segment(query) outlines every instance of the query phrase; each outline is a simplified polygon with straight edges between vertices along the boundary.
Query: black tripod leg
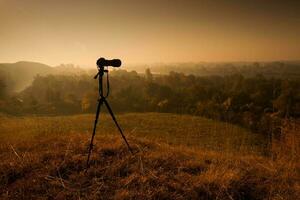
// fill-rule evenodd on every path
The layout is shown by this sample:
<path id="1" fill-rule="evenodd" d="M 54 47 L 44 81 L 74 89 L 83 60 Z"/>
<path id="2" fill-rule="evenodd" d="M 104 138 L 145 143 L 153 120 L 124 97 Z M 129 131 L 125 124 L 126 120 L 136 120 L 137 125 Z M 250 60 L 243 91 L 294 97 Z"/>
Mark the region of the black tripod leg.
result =
<path id="1" fill-rule="evenodd" d="M 103 100 L 112 118 L 115 123 L 115 124 L 117 127 L 120 133 L 126 144 L 128 148 L 131 153 L 132 155 L 133 153 L 133 152 L 128 142 L 127 141 L 127 140 L 124 134 L 123 133 L 123 132 L 118 123 L 114 115 L 112 110 L 109 105 L 106 99 Z"/>
<path id="2" fill-rule="evenodd" d="M 101 97 L 98 102 L 97 110 L 96 113 L 94 125 L 92 137 L 90 142 L 88 156 L 87 161 L 86 165 L 87 163 L 87 168 L 89 167 L 89 163 L 90 157 L 93 147 L 93 142 L 96 131 L 96 128 L 100 112 L 100 109 L 103 103 L 103 99 Z"/>

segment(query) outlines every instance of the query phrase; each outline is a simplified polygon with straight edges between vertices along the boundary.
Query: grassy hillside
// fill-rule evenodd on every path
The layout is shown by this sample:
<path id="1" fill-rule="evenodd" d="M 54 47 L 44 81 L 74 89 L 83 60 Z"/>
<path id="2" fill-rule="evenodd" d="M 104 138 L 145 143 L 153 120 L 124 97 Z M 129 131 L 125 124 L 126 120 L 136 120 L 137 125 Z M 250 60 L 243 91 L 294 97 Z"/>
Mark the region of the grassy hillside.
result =
<path id="1" fill-rule="evenodd" d="M 213 150 L 218 150 L 231 153 L 237 152 L 252 153 L 265 153 L 267 141 L 262 135 L 253 133 L 247 130 L 231 124 L 212 120 L 196 116 L 158 113 L 134 113 L 130 114 L 122 114 L 117 116 L 119 122 L 127 136 L 137 137 L 145 139 L 149 139 L 175 145 L 183 145 L 195 148 L 203 148 Z M 63 135 L 78 132 L 91 135 L 94 121 L 94 115 L 89 114 L 87 115 L 59 116 L 57 117 L 6 117 L 2 118 L 3 125 L 0 128 L 0 137 L 19 138 L 23 139 L 29 137 L 43 135 L 50 135 L 54 134 Z M 120 135 L 109 115 L 105 114 L 100 116 L 100 121 L 97 127 L 97 135 Z"/>
<path id="2" fill-rule="evenodd" d="M 299 158 L 299 143 L 289 146 L 283 156 L 279 154 L 273 158 L 261 156 L 257 143 L 259 138 L 255 135 L 237 127 L 197 117 L 150 113 L 148 114 L 127 114 L 118 116 L 120 122 L 123 127 L 135 154 L 131 156 L 106 114 L 100 123 L 95 142 L 95 146 L 91 161 L 91 167 L 85 171 L 85 166 L 88 145 L 93 116 L 87 115 L 56 117 L 28 117 L 20 118 L 1 116 L 0 125 L 0 199 L 296 199 L 300 195 Z M 294 135 L 299 132 L 296 127 L 288 129 L 294 131 Z M 254 146 L 250 155 L 250 146 Z M 240 146 L 237 150 L 235 146 Z"/>

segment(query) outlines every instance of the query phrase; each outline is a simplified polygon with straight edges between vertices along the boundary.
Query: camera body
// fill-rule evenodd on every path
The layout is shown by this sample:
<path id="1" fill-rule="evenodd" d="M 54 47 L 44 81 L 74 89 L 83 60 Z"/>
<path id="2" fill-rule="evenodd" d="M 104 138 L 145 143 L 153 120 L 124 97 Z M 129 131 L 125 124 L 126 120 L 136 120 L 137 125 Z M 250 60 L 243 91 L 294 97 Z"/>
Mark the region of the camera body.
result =
<path id="1" fill-rule="evenodd" d="M 104 58 L 103 59 L 102 57 L 98 59 L 96 63 L 99 68 L 107 66 L 108 68 L 108 66 L 115 67 L 120 67 L 121 65 L 121 61 L 120 59 L 116 59 L 108 60 Z"/>

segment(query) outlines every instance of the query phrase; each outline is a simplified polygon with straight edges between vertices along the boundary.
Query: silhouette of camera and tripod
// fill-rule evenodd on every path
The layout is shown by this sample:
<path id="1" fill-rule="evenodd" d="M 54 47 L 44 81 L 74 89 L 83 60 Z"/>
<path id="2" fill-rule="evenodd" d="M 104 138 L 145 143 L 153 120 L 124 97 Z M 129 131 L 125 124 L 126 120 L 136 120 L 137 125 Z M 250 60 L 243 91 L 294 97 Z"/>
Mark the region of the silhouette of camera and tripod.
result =
<path id="1" fill-rule="evenodd" d="M 94 145 L 93 144 L 94 138 L 96 133 L 96 129 L 102 105 L 105 105 L 111 117 L 119 131 L 129 150 L 133 155 L 133 152 L 121 128 L 117 121 L 113 112 L 107 100 L 107 98 L 109 95 L 109 78 L 108 74 L 109 72 L 108 67 L 120 67 L 121 65 L 121 60 L 117 59 L 107 60 L 103 58 L 99 58 L 96 63 L 97 65 L 98 72 L 95 76 L 94 79 L 98 79 L 98 90 L 99 94 L 98 99 L 98 103 L 96 111 L 95 119 L 94 124 L 93 131 L 89 147 L 87 162 L 87 169 L 89 166 L 89 162 L 92 150 Z M 107 76 L 106 81 L 106 93 L 104 94 L 103 86 L 104 86 L 103 82 L 104 82 L 103 78 L 105 74 L 105 72 Z"/>

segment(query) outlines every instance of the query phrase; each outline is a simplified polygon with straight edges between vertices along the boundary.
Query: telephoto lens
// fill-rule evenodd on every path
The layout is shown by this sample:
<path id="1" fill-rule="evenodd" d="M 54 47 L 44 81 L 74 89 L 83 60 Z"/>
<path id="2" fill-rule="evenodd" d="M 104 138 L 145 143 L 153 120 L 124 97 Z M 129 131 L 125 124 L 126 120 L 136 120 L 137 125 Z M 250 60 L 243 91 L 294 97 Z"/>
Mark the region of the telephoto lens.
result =
<path id="1" fill-rule="evenodd" d="M 98 59 L 96 64 L 97 64 L 98 67 L 110 66 L 113 67 L 120 67 L 121 65 L 121 60 L 119 59 L 106 60 L 106 59 L 101 57 L 101 58 Z"/>

